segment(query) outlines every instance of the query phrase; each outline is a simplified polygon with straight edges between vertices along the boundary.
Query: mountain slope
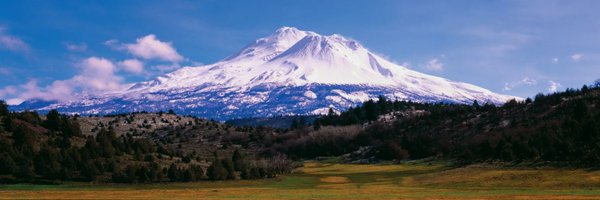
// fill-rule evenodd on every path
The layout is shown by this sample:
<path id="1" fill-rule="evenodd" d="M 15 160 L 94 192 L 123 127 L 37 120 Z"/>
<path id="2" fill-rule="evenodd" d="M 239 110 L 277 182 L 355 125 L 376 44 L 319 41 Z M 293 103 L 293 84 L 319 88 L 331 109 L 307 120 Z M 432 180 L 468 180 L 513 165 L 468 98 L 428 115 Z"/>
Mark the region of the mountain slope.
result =
<path id="1" fill-rule="evenodd" d="M 382 94 L 391 99 L 398 99 L 425 102 L 442 101 L 456 103 L 470 103 L 475 100 L 499 104 L 516 97 L 496 94 L 486 89 L 462 82 L 455 82 L 411 70 L 388 61 L 370 51 L 357 42 L 338 35 L 325 36 L 309 31 L 303 31 L 290 27 L 282 27 L 271 35 L 257 40 L 233 56 L 209 65 L 183 68 L 150 81 L 137 83 L 127 90 L 104 95 L 87 97 L 69 102 L 42 103 L 33 101 L 23 103 L 16 109 L 39 109 L 44 110 L 56 108 L 64 112 L 71 112 L 85 114 L 108 113 L 146 110 L 151 111 L 173 109 L 180 113 L 194 115 L 222 120 L 243 117 L 261 117 L 277 115 L 302 114 L 315 114 L 325 112 L 330 106 L 340 111 Z"/>

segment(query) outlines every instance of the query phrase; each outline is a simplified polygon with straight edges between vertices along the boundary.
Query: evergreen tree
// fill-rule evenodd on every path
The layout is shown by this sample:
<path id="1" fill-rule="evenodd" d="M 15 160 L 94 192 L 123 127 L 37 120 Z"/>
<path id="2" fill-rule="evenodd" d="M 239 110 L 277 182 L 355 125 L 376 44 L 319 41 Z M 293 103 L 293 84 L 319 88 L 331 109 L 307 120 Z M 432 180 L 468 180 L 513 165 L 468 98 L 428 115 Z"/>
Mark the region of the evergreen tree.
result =
<path id="1" fill-rule="evenodd" d="M 314 121 L 313 125 L 313 129 L 316 131 L 320 130 L 322 125 L 321 124 L 320 119 L 319 121 L 318 119 Z"/>
<path id="2" fill-rule="evenodd" d="M 333 108 L 331 106 L 328 111 L 328 115 L 326 116 L 332 117 L 337 115 Z"/>
<path id="3" fill-rule="evenodd" d="M 61 129 L 65 137 L 80 136 L 82 135 L 82 132 L 79 124 L 76 118 L 72 118 L 70 119 L 66 116 L 62 116 L 60 121 L 62 122 L 61 125 Z"/>
<path id="4" fill-rule="evenodd" d="M 189 167 L 189 171 L 191 172 L 192 177 L 192 181 L 194 181 L 201 180 L 204 175 L 204 171 L 201 166 L 197 165 L 192 165 Z"/>
<path id="5" fill-rule="evenodd" d="M 243 179 L 248 180 L 246 179 L 250 179 L 252 178 L 250 172 L 248 168 L 243 168 L 245 169 L 242 169 L 240 176 Z"/>
<path id="6" fill-rule="evenodd" d="M 0 154 L 0 174 L 11 174 L 15 172 L 18 168 L 15 161 L 14 160 L 7 152 L 3 152 L 5 153 Z"/>
<path id="7" fill-rule="evenodd" d="M 233 153 L 232 158 L 233 164 L 235 171 L 242 171 L 245 167 L 243 158 L 241 154 L 237 148 Z"/>
<path id="8" fill-rule="evenodd" d="M 50 130 L 55 131 L 60 131 L 62 127 L 62 123 L 61 117 L 60 115 L 56 109 L 52 109 L 47 115 L 47 118 L 45 122 L 44 120 L 44 126 Z"/>
<path id="9" fill-rule="evenodd" d="M 208 176 L 210 180 L 224 180 L 226 179 L 228 174 L 227 170 L 223 167 L 222 163 L 218 160 L 214 160 L 211 164 L 207 169 L 207 176 Z"/>
<path id="10" fill-rule="evenodd" d="M 231 159 L 232 158 L 226 158 L 222 160 L 221 160 L 223 168 L 226 170 L 226 178 L 229 179 L 235 179 L 235 172 L 234 165 Z"/>
<path id="11" fill-rule="evenodd" d="M 8 131 L 10 131 L 8 132 L 13 131 L 14 127 L 13 120 L 12 116 L 9 115 L 5 116 L 4 117 L 2 120 L 3 126 L 4 126 L 4 130 Z"/>
<path id="12" fill-rule="evenodd" d="M 477 100 L 474 100 L 472 106 L 473 107 L 476 109 L 479 109 L 480 107 L 480 105 Z"/>
<path id="13" fill-rule="evenodd" d="M 0 116 L 8 116 L 9 114 L 8 106 L 6 102 L 2 100 L 0 100 Z"/>
<path id="14" fill-rule="evenodd" d="M 178 181 L 180 180 L 180 176 L 179 171 L 174 163 L 173 163 L 169 166 L 168 170 L 167 175 L 169 179 L 173 182 Z"/>
<path id="15" fill-rule="evenodd" d="M 32 149 L 35 144 L 35 134 L 33 130 L 32 129 L 25 125 L 20 125 L 15 128 L 15 129 L 13 133 L 13 138 L 16 145 L 17 146 L 25 147 L 31 149 Z"/>

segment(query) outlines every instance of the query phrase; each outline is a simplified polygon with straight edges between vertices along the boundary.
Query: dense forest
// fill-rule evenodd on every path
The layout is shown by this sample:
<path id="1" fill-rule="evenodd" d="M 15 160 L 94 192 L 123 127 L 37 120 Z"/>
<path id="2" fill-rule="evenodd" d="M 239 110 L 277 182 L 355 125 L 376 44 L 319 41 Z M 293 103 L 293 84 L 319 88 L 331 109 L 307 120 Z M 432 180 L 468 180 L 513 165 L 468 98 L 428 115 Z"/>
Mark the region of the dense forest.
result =
<path id="1" fill-rule="evenodd" d="M 90 130 L 82 131 L 80 122 L 90 120 L 90 118 L 61 115 L 55 110 L 50 111 L 45 117 L 31 111 L 17 112 L 9 112 L 5 101 L 0 101 L 0 182 L 7 183 L 21 182 L 50 183 L 65 181 L 87 181 L 132 183 L 137 182 L 170 182 L 208 180 L 247 179 L 268 178 L 283 173 L 289 173 L 291 169 L 291 162 L 281 155 L 269 158 L 254 156 L 251 152 L 229 146 L 204 153 L 209 155 L 200 155 L 193 149 L 181 150 L 188 140 L 182 139 L 175 140 L 169 139 L 181 135 L 167 134 L 173 132 L 182 132 L 186 130 L 195 130 L 196 132 L 225 131 L 221 124 L 207 120 L 193 119 L 181 126 L 176 126 L 165 117 L 161 121 L 171 125 L 145 133 L 137 130 L 153 126 L 153 121 L 145 119 L 137 125 L 134 121 L 135 117 L 150 115 L 143 113 L 104 117 L 112 120 L 107 123 L 99 122 Z M 205 143 L 219 144 L 230 137 L 223 139 L 219 137 Z M 127 131 L 115 132 L 129 123 L 131 128 Z M 195 144 L 201 147 L 209 144 Z M 161 113 L 156 116 L 167 116 Z M 160 133 L 167 133 L 156 137 Z"/>
<path id="2" fill-rule="evenodd" d="M 540 94 L 531 99 L 520 101 L 513 100 L 500 106 L 489 104 L 482 105 L 475 101 L 472 105 L 391 101 L 381 97 L 376 101 L 370 100 L 359 106 L 338 114 L 331 110 L 329 114 L 315 120 L 312 129 L 317 130 L 329 126 L 343 127 L 354 124 L 362 127 L 361 131 L 346 134 L 341 131 L 330 131 L 324 134 L 307 133 L 306 129 L 296 131 L 296 135 L 290 135 L 268 150 L 268 152 L 284 152 L 294 158 L 312 158 L 320 156 L 337 156 L 344 155 L 372 161 L 418 159 L 432 157 L 451 159 L 464 163 L 495 161 L 510 162 L 551 163 L 569 165 L 597 165 L 600 160 L 600 84 L 596 84 L 549 95 Z"/>

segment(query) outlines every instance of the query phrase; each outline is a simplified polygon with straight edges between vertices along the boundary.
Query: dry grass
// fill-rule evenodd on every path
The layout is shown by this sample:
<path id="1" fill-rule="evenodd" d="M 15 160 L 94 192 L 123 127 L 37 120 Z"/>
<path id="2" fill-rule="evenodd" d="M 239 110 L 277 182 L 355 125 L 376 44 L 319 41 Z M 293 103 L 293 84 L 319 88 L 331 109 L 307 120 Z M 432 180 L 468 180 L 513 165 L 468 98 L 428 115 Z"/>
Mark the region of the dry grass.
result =
<path id="1" fill-rule="evenodd" d="M 269 180 L 210 182 L 138 185 L 87 185 L 69 184 L 58 186 L 7 185 L 0 187 L 0 199 L 600 199 L 600 172 L 577 169 L 501 169 L 489 167 L 474 166 L 463 168 L 452 169 L 440 164 L 364 165 L 334 164 L 307 162 L 300 173 Z"/>

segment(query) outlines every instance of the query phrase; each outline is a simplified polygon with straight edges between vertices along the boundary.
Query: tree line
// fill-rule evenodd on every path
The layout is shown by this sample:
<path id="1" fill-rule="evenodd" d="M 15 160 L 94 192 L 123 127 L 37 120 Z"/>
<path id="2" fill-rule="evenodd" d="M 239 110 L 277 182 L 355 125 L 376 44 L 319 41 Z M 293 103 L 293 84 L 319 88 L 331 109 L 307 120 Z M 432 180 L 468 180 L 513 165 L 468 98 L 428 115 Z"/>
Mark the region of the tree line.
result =
<path id="1" fill-rule="evenodd" d="M 0 182 L 8 183 L 25 182 L 40 183 L 68 181 L 93 181 L 131 183 L 154 182 L 181 182 L 205 180 L 246 179 L 272 178 L 281 173 L 290 173 L 292 163 L 283 156 L 266 158 L 244 155 L 237 149 L 230 155 L 218 155 L 215 151 L 213 160 L 207 163 L 199 160 L 192 160 L 190 155 L 168 149 L 148 138 L 127 133 L 116 133 L 111 125 L 101 127 L 91 135 L 82 135 L 79 117 L 63 115 L 54 109 L 48 112 L 43 121 L 36 111 L 10 112 L 5 102 L 0 100 Z"/>
<path id="2" fill-rule="evenodd" d="M 366 127 L 357 134 L 345 134 L 341 131 L 317 135 L 313 132 L 296 131 L 297 135 L 288 139 L 283 138 L 269 150 L 283 152 L 294 158 L 312 158 L 320 156 L 337 156 L 355 152 L 360 149 L 364 150 L 362 157 L 380 160 L 400 160 L 438 157 L 457 160 L 462 163 L 497 161 L 512 162 L 548 163 L 571 165 L 598 165 L 600 158 L 600 83 L 551 94 L 538 94 L 532 99 L 528 98 L 522 101 L 512 100 L 500 106 L 489 104 L 481 104 L 476 101 L 471 104 L 424 103 L 393 101 L 380 97 L 378 101 L 370 100 L 361 105 L 338 114 L 332 111 L 327 115 L 317 119 L 313 125 L 315 131 L 324 127 L 342 127 L 353 124 Z M 395 116 L 390 120 L 385 120 L 385 116 Z"/>

